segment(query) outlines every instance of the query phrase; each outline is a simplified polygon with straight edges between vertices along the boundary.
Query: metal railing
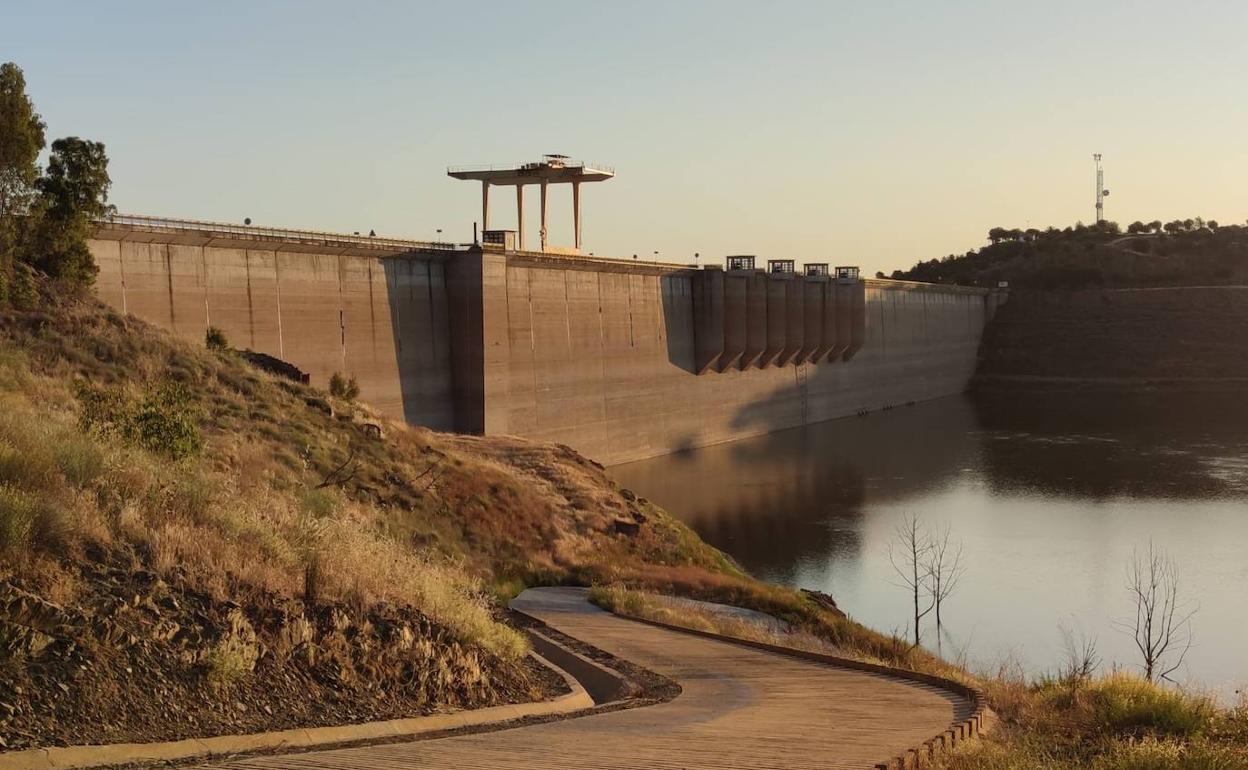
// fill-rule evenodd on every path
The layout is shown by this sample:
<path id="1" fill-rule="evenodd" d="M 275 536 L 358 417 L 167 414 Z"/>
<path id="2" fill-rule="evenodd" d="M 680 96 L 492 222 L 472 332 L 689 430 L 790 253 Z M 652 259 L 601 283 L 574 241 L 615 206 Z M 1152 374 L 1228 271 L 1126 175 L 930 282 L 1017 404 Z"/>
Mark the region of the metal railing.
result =
<path id="1" fill-rule="evenodd" d="M 448 166 L 447 173 L 498 171 L 518 171 L 527 168 L 534 168 L 544 163 L 529 161 L 524 163 L 506 164 L 487 164 Z M 562 164 L 562 168 L 585 169 L 615 174 L 615 167 L 607 165 L 575 160 L 569 160 Z"/>
<path id="2" fill-rule="evenodd" d="M 114 224 L 171 230 L 193 231 L 245 236 L 279 238 L 298 240 L 329 241 L 379 247 L 417 248 L 455 250 L 457 245 L 447 242 L 422 241 L 309 230 L 275 228 L 191 219 L 181 219 L 129 214 L 116 214 L 98 221 L 105 224 Z"/>

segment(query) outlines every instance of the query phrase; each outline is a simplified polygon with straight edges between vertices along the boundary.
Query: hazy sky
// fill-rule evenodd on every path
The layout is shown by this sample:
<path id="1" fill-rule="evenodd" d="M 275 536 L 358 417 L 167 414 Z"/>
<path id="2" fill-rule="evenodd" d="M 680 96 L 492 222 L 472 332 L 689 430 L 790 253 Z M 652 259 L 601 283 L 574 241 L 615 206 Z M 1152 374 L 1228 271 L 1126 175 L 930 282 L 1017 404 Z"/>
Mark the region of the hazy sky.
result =
<path id="1" fill-rule="evenodd" d="M 554 151 L 617 166 L 618 178 L 583 189 L 585 248 L 601 255 L 718 259 L 729 252 L 859 265 L 872 272 L 979 246 L 989 226 L 1060 226 L 1093 219 L 1091 152 L 1105 153 L 1110 220 L 1203 217 L 1241 223 L 1248 213 L 1248 2 L 757 2 L 129 2 L 0 2 L 0 59 L 17 61 L 52 137 L 73 134 L 105 141 L 111 157 L 115 204 L 124 212 L 223 220 L 428 238 L 437 230 L 466 241 L 479 214 L 480 186 L 445 177 L 447 164 L 521 162 Z M 570 243 L 570 191 L 553 187 L 551 241 Z M 498 190 L 492 224 L 514 225 L 513 196 Z M 527 204 L 529 243 L 536 242 L 536 190 Z"/>

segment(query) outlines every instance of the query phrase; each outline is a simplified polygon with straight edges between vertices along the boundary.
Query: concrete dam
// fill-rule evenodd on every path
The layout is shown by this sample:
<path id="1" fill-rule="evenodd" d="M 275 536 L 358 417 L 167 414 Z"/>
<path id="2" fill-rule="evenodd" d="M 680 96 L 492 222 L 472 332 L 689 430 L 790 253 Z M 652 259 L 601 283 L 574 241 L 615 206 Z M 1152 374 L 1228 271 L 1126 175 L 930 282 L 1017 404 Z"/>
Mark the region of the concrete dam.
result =
<path id="1" fill-rule="evenodd" d="M 334 371 L 356 376 L 363 399 L 388 415 L 431 428 L 489 435 L 508 434 L 568 445 L 601 463 L 617 464 L 964 391 L 975 370 L 980 337 L 1003 295 L 987 290 L 870 279 L 812 264 L 799 274 L 790 261 L 774 260 L 767 271 L 737 257 L 725 269 L 519 250 L 506 242 L 467 246 L 139 217 L 119 217 L 98 225 L 89 244 L 99 267 L 96 294 L 109 304 L 202 345 L 207 326 L 224 330 L 231 344 L 274 355 L 305 370 L 322 387 Z"/>

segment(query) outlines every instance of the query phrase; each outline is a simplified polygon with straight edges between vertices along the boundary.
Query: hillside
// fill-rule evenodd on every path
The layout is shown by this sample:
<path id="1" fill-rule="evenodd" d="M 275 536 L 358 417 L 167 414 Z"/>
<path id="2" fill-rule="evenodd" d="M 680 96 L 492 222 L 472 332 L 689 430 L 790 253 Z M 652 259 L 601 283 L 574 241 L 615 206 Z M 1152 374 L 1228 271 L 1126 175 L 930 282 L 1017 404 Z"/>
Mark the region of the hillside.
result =
<path id="1" fill-rule="evenodd" d="M 890 277 L 897 279 L 987 287 L 994 287 L 1004 280 L 1013 288 L 1063 289 L 1189 285 L 1223 285 L 1248 283 L 1248 227 L 1195 220 L 1130 224 L 1125 234 L 1116 222 L 1041 230 L 993 228 L 989 233 L 989 244 L 976 250 L 918 263 L 908 270 L 895 270 Z"/>
<path id="2" fill-rule="evenodd" d="M 386 420 L 363 406 L 255 368 L 237 352 L 193 345 L 41 279 L 23 308 L 0 309 L 0 642 L 7 652 L 0 670 L 0 746 L 17 747 L 74 742 L 146 740 L 356 721 L 538 698 L 558 687 L 524 658 L 524 638 L 500 619 L 498 601 L 531 584 L 619 582 L 755 605 L 822 625 L 828 632 L 888 651 L 889 643 L 790 591 L 759 584 L 659 508 L 610 482 L 601 467 L 564 447 L 509 439 L 442 434 Z"/>

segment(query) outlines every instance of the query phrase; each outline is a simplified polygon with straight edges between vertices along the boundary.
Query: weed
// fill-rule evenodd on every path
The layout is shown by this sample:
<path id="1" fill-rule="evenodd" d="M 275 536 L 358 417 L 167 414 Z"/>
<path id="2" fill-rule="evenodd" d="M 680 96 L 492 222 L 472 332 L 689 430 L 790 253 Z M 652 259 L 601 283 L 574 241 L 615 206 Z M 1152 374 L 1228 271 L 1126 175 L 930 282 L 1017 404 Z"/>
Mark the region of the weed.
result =
<path id="1" fill-rule="evenodd" d="M 230 625 L 226 632 L 208 651 L 204 657 L 205 677 L 210 686 L 219 691 L 227 692 L 254 670 L 259 654 L 255 631 L 240 611 L 234 609 L 228 619 Z"/>
<path id="2" fill-rule="evenodd" d="M 205 337 L 205 344 L 208 350 L 224 351 L 229 348 L 228 340 L 224 332 L 220 329 L 214 326 L 210 326 L 206 328 Z"/>
<path id="3" fill-rule="evenodd" d="M 353 401 L 359 396 L 360 390 L 358 383 L 354 375 L 347 377 L 338 372 L 334 372 L 331 376 L 329 383 L 329 390 L 331 395 L 337 398 L 348 402 Z"/>

